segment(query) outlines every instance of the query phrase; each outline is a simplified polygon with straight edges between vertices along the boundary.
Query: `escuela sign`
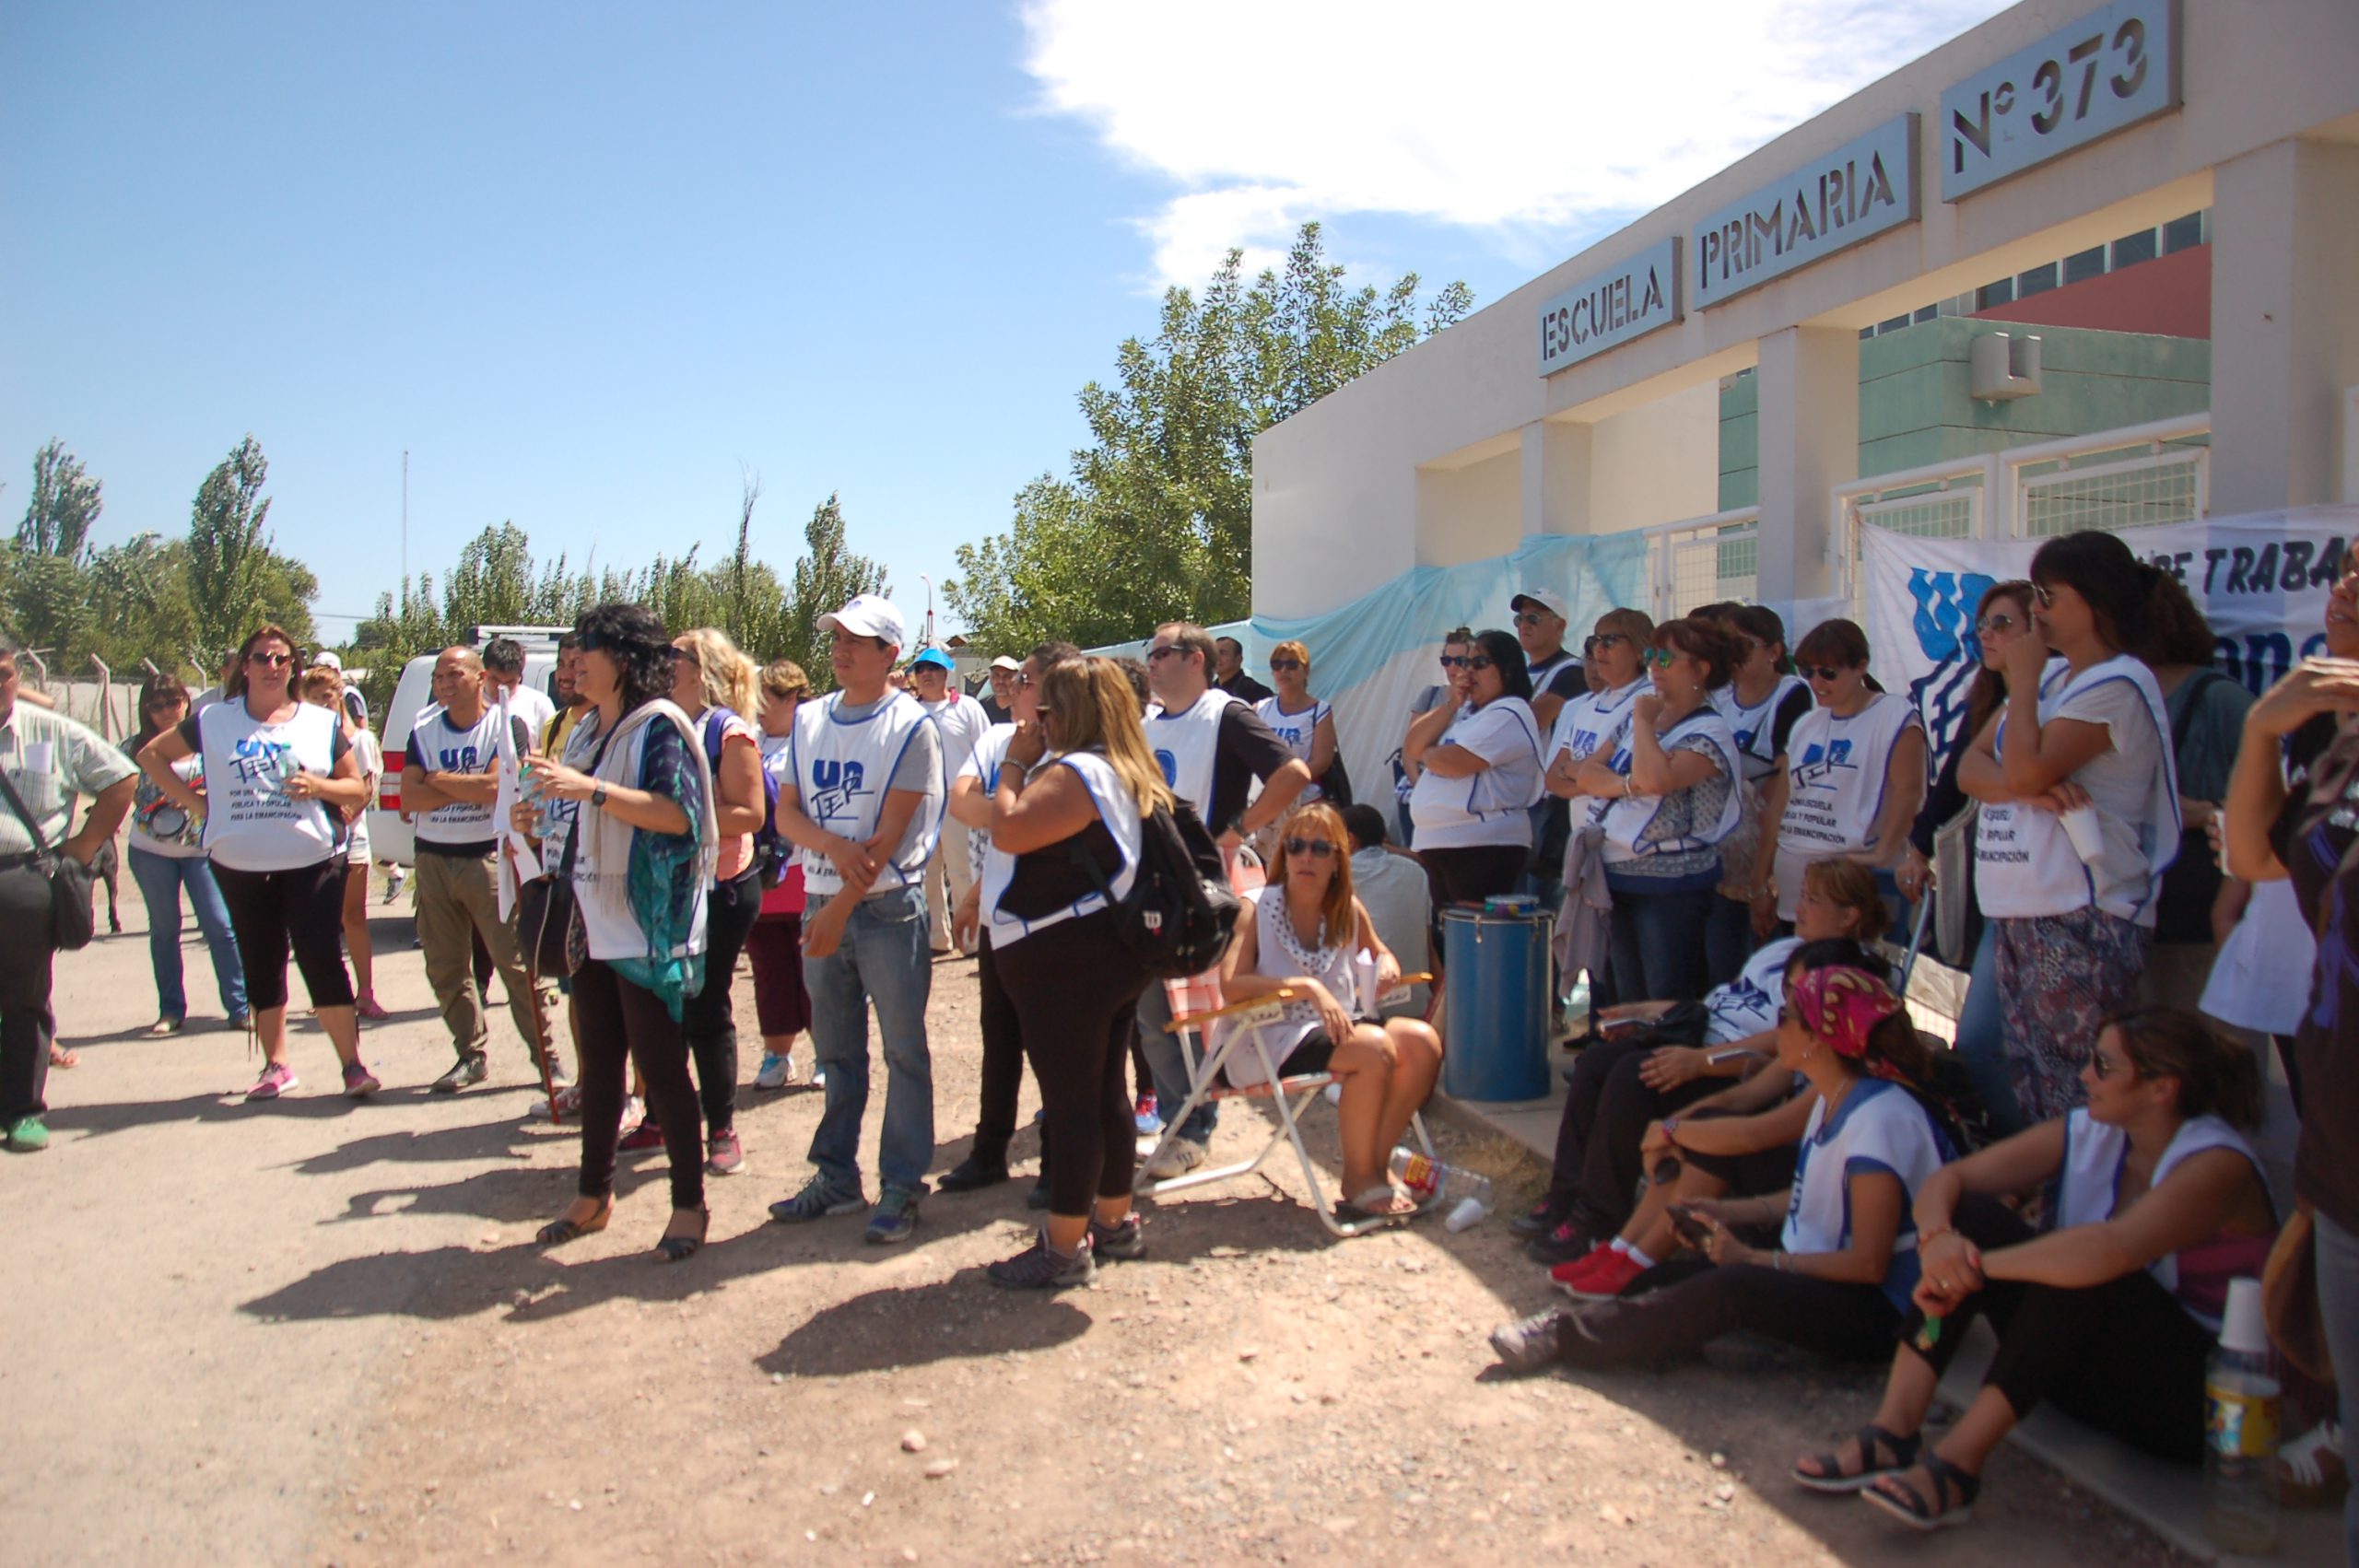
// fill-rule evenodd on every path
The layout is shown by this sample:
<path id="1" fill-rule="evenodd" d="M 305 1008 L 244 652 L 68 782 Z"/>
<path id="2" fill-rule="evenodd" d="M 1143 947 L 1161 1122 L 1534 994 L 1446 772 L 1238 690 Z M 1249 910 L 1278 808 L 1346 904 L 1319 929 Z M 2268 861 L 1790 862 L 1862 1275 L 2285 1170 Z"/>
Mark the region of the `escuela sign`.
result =
<path id="1" fill-rule="evenodd" d="M 1671 237 L 1617 266 L 1550 298 L 1541 308 L 1539 322 L 1540 373 L 1544 376 L 1682 319 L 1679 238 Z"/>

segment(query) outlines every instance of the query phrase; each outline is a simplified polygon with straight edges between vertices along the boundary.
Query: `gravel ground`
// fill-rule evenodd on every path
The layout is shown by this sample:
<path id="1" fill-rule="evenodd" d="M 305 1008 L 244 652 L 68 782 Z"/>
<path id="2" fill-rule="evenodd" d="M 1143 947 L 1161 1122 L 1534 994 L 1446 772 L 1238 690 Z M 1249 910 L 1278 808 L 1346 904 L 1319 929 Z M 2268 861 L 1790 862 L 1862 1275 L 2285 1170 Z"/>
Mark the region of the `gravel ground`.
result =
<path id="1" fill-rule="evenodd" d="M 911 1244 L 863 1246 L 857 1218 L 792 1229 L 768 1223 L 764 1206 L 799 1185 L 820 1097 L 803 1090 L 740 1097 L 749 1173 L 711 1184 L 712 1244 L 683 1268 L 651 1260 L 667 1207 L 660 1153 L 628 1162 L 612 1228 L 551 1255 L 530 1242 L 571 1188 L 572 1136 L 520 1119 L 532 1089 L 504 1014 L 494 1022 L 495 1082 L 451 1100 L 422 1092 L 449 1056 L 402 919 L 379 919 L 380 991 L 398 1015 L 363 1036 L 389 1092 L 367 1106 L 336 1099 L 324 1039 L 298 1039 L 304 1090 L 276 1108 L 245 1107 L 224 1093 L 252 1072 L 234 1035 L 136 1039 L 154 1009 L 141 915 L 125 883 L 127 935 L 60 961 L 60 1012 L 86 1062 L 52 1077 L 55 1149 L 0 1164 L 13 1238 L 0 1363 L 0 1561 L 146 1562 L 197 1543 L 224 1561 L 402 1563 L 505 1558 L 563 1562 L 1232 1562 L 1330 1558 L 1373 1562 L 1609 1562 L 1766 1565 L 1830 1562 L 2177 1563 L 2168 1547 L 2024 1455 L 2002 1450 L 1974 1527 L 1923 1542 L 1860 1504 L 1806 1495 L 1784 1478 L 1797 1452 L 1824 1447 L 1871 1412 L 1879 1369 L 1829 1369 L 1755 1343 L 1658 1373 L 1501 1380 L 1485 1340 L 1492 1325 L 1545 1303 L 1546 1282 L 1496 1221 L 1454 1236 L 1433 1224 L 1335 1244 L 1309 1213 L 1290 1152 L 1258 1176 L 1150 1209 L 1148 1259 L 1104 1265 L 1095 1288 L 1050 1297 L 1010 1296 L 980 1271 L 1027 1240 L 1026 1177 L 981 1194 L 931 1198 Z M 973 965 L 943 963 L 933 997 L 940 1170 L 963 1155 L 977 1083 Z M 1496 1174 L 1510 1199 L 1539 1173 L 1503 1145 L 1436 1128 L 1446 1153 Z M 1241 1105 L 1226 1112 L 1215 1153 L 1248 1152 L 1268 1121 Z M 1314 1152 L 1332 1158 L 1332 1113 L 1312 1113 Z M 203 1012 L 209 982 L 193 946 L 191 986 Z"/>

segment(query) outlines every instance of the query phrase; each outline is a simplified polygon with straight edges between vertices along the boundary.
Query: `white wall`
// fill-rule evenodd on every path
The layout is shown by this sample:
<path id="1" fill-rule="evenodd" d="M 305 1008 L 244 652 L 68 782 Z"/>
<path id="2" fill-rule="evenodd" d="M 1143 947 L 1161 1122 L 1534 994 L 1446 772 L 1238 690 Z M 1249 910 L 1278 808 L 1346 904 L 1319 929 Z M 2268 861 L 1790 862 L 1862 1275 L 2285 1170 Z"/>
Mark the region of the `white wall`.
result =
<path id="1" fill-rule="evenodd" d="M 1719 394 L 1718 377 L 1602 421 L 1592 427 L 1588 532 L 1608 532 L 1708 514 L 1718 510 Z"/>
<path id="2" fill-rule="evenodd" d="M 1415 540 L 1415 565 L 1446 567 L 1503 556 L 1515 548 L 1520 538 L 1521 463 L 1520 447 L 1457 467 L 1427 467 L 1417 472 L 1418 515 Z"/>

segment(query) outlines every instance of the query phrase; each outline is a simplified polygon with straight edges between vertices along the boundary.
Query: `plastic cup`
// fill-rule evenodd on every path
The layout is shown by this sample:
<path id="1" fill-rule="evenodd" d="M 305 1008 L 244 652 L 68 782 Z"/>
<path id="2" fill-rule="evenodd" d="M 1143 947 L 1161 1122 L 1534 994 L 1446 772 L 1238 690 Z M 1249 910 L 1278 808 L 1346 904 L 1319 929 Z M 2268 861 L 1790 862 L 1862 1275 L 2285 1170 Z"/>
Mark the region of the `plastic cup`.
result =
<path id="1" fill-rule="evenodd" d="M 2224 1350 L 2258 1354 L 2270 1352 L 2271 1343 L 2268 1332 L 2261 1281 L 2246 1276 L 2230 1280 L 2219 1343 Z"/>
<path id="2" fill-rule="evenodd" d="M 2101 858 L 2104 848 L 2102 826 L 2098 813 L 2093 805 L 2083 804 L 2060 814 L 2060 823 L 2076 853 L 2084 863 L 2094 864 Z"/>
<path id="3" fill-rule="evenodd" d="M 1463 1199 L 1453 1209 L 1445 1221 L 1446 1227 L 1451 1234 L 1465 1231 L 1487 1217 L 1488 1211 L 1478 1199 L 1470 1197 Z"/>

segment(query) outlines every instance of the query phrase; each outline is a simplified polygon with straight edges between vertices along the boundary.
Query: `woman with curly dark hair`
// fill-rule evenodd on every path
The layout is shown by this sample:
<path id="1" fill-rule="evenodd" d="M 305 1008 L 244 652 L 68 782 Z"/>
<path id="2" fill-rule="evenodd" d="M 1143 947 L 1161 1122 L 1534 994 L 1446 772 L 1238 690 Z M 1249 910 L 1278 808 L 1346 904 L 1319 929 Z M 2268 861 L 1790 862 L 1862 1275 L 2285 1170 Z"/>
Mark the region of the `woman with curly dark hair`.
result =
<path id="1" fill-rule="evenodd" d="M 692 723 L 672 700 L 674 649 L 661 621 L 643 606 L 616 603 L 592 608 L 579 619 L 580 689 L 593 703 L 596 740 L 586 770 L 534 755 L 527 766 L 529 799 L 517 806 L 517 826 L 528 827 L 537 801 L 575 805 L 567 848 L 584 956 L 574 975 L 573 1004 L 580 1035 L 582 1157 L 577 1199 L 538 1235 L 543 1245 L 557 1245 L 604 1228 L 612 1215 L 614 1174 L 628 1056 L 646 1082 L 650 1116 L 665 1129 L 673 1211 L 657 1250 L 664 1261 L 682 1261 L 700 1248 L 707 1232 L 699 1106 L 688 1074 L 683 1007 L 704 985 L 708 894 L 717 869 L 719 838 L 710 766 Z"/>

